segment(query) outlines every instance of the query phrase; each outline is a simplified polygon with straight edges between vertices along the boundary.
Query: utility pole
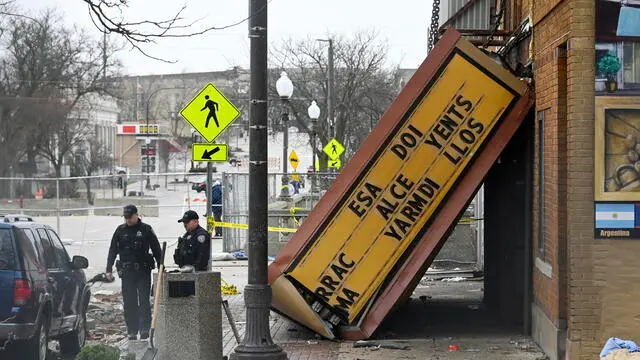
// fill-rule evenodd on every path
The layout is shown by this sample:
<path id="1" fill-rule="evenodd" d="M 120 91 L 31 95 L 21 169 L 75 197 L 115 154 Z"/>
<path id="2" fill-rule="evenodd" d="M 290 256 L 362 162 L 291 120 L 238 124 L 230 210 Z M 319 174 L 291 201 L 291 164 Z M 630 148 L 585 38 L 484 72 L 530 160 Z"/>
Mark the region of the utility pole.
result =
<path id="1" fill-rule="evenodd" d="M 328 40 L 329 45 L 328 56 L 328 92 L 327 107 L 331 132 L 331 138 L 335 137 L 335 112 L 334 89 L 334 56 L 333 39 Z"/>
<path id="2" fill-rule="evenodd" d="M 275 360 L 287 360 L 287 355 L 279 346 L 274 343 L 270 333 L 269 320 L 272 291 L 268 284 L 267 263 L 268 190 L 267 155 L 268 140 L 267 135 L 267 96 L 268 92 L 267 59 L 268 48 L 267 37 L 267 8 L 268 0 L 249 0 L 250 70 L 250 137 L 249 170 L 249 235 L 248 249 L 249 255 L 248 284 L 245 288 L 244 296 L 246 309 L 247 328 L 242 343 L 238 345 L 230 356 L 231 360 L 248 359 Z"/>

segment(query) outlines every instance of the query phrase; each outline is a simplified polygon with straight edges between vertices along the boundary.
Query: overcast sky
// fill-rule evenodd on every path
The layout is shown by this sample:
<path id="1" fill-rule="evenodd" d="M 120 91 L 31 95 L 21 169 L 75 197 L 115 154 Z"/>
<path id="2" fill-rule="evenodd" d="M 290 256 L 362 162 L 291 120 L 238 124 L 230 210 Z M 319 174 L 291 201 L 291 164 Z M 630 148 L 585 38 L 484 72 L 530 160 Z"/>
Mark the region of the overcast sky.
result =
<path id="1" fill-rule="evenodd" d="M 388 43 L 390 64 L 397 64 L 406 68 L 415 68 L 423 61 L 426 54 L 428 26 L 431 10 L 431 0 L 398 0 L 392 1 L 370 0 L 326 0 L 320 1 L 298 0 L 272 0 L 269 4 L 269 43 L 274 44 L 289 38 L 322 37 L 329 33 L 347 35 L 362 30 L 376 30 Z M 235 27 L 188 39 L 163 39 L 154 44 L 145 46 L 145 50 L 155 56 L 165 59 L 176 60 L 176 64 L 169 64 L 149 59 L 129 47 L 120 53 L 125 73 L 131 75 L 211 71 L 228 69 L 235 66 L 249 67 L 249 41 L 247 37 L 247 22 Z M 199 26 L 224 26 L 246 18 L 248 14 L 248 0 L 130 0 L 131 6 L 125 15 L 129 21 L 148 19 L 164 19 L 173 15 L 186 3 L 185 17 L 189 20 L 201 19 Z M 67 24 L 77 24 L 86 29 L 86 33 L 97 38 L 102 37 L 90 20 L 87 8 L 82 0 L 18 0 L 18 4 L 25 10 L 36 11 L 52 6 L 61 11 Z"/>

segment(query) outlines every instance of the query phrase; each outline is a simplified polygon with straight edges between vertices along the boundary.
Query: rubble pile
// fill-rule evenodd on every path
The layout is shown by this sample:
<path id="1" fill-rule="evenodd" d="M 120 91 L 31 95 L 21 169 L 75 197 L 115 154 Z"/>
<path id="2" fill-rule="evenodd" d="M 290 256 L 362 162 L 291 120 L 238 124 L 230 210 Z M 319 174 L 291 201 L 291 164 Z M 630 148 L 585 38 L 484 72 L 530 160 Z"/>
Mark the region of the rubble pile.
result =
<path id="1" fill-rule="evenodd" d="M 117 345 L 125 339 L 127 333 L 124 319 L 124 315 L 121 294 L 114 291 L 103 291 L 96 292 L 91 298 L 87 314 L 89 321 L 94 322 L 94 326 L 90 327 L 88 338 L 90 341 L 94 341 L 109 345 Z"/>

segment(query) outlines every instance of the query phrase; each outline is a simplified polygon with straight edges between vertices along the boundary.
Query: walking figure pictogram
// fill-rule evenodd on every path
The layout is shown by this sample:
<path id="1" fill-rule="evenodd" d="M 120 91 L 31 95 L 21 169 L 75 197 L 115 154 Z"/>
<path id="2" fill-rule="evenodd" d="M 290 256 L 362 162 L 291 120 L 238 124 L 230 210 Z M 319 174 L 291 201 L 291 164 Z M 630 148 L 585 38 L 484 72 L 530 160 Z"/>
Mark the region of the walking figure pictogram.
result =
<path id="1" fill-rule="evenodd" d="M 208 128 L 209 123 L 212 118 L 214 120 L 216 127 L 219 127 L 218 119 L 217 118 L 216 113 L 219 109 L 219 107 L 218 103 L 210 99 L 209 95 L 204 96 L 207 101 L 206 100 L 205 106 L 199 111 L 203 111 L 207 109 L 209 110 L 209 112 L 207 116 L 205 124 L 205 128 Z"/>
<path id="2" fill-rule="evenodd" d="M 335 143 L 332 143 L 332 153 L 336 155 L 337 155 L 337 148 Z"/>

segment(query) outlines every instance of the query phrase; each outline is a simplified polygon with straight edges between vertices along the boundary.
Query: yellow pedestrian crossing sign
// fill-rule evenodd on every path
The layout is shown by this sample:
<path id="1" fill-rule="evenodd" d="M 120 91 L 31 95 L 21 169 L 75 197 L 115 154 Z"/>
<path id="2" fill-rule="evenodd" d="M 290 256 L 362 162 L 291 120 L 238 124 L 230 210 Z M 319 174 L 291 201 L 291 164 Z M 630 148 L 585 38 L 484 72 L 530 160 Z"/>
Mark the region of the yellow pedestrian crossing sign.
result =
<path id="1" fill-rule="evenodd" d="M 290 163 L 294 170 L 296 170 L 299 164 L 299 159 L 297 154 L 294 149 L 291 153 L 290 152 L 289 159 Z"/>
<path id="2" fill-rule="evenodd" d="M 335 159 L 337 160 L 329 160 L 328 163 L 328 167 L 331 168 L 340 169 L 341 167 L 341 160 L 339 159 Z"/>
<path id="3" fill-rule="evenodd" d="M 208 142 L 212 142 L 217 137 L 240 115 L 240 112 L 213 84 L 209 83 L 182 109 L 180 113 L 185 120 Z"/>
<path id="4" fill-rule="evenodd" d="M 199 144 L 197 143 L 192 145 L 192 160 L 200 162 L 223 162 L 227 161 L 228 157 L 228 148 L 226 144 Z"/>
<path id="5" fill-rule="evenodd" d="M 334 160 L 339 158 L 340 156 L 344 151 L 345 150 L 341 143 L 334 138 L 324 147 L 323 151 L 328 155 L 330 159 Z"/>

